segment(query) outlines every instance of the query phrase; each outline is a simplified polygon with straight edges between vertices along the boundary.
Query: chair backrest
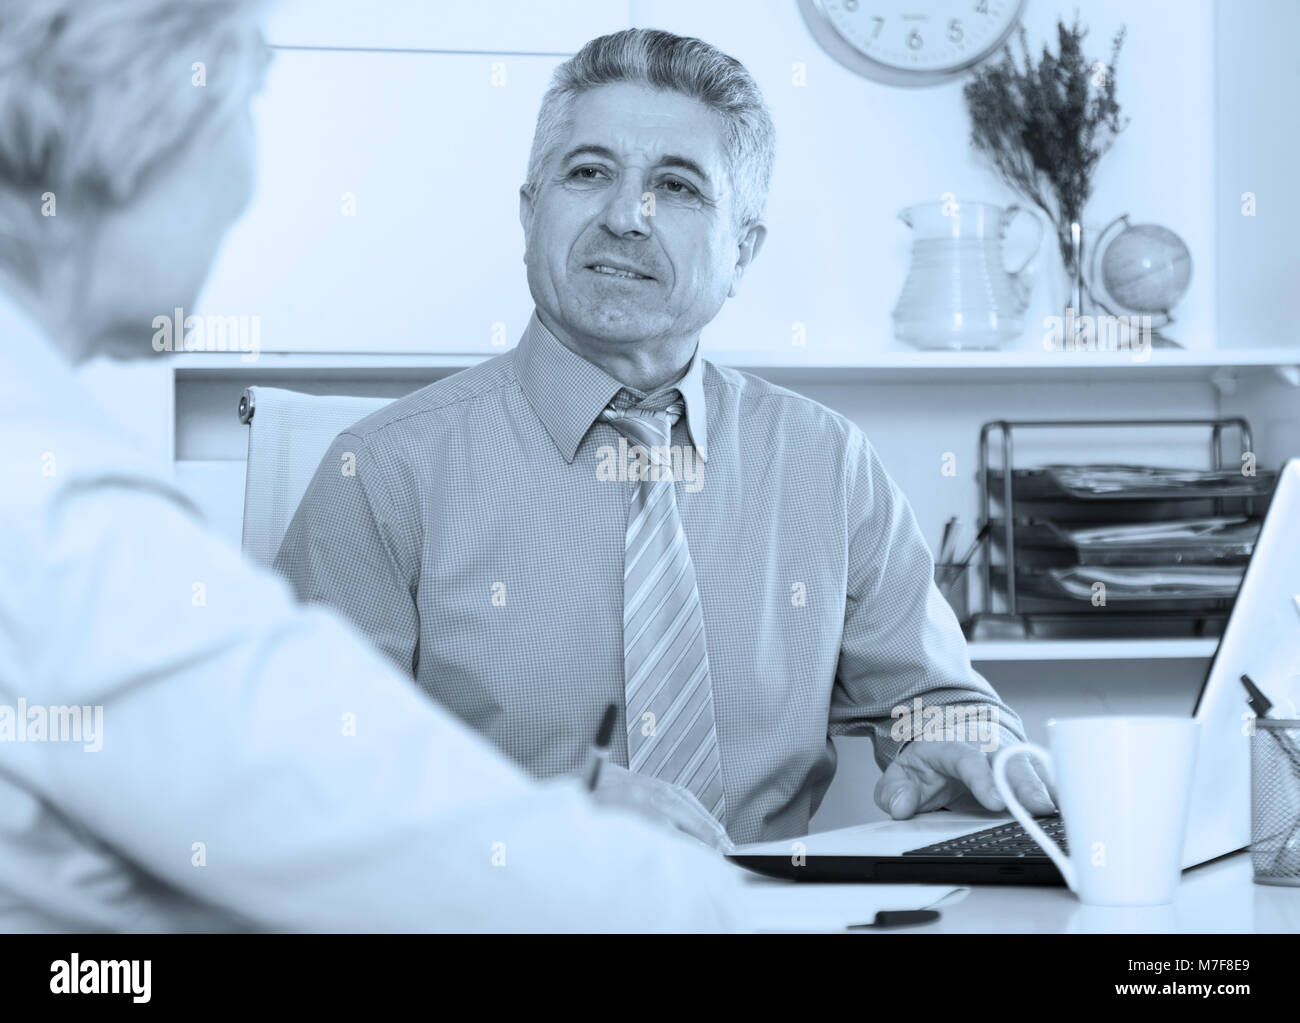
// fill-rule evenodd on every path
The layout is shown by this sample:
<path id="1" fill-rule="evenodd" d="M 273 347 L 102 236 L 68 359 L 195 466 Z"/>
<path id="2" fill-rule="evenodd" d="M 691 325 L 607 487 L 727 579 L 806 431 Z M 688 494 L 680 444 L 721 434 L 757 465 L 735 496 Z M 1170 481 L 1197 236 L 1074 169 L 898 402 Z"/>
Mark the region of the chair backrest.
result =
<path id="1" fill-rule="evenodd" d="M 242 550 L 247 561 L 270 568 L 294 513 L 321 460 L 337 434 L 395 399 L 346 396 L 316 396 L 273 387 L 258 386 L 246 388 L 239 404 L 240 419 L 250 427 L 243 517 Z"/>

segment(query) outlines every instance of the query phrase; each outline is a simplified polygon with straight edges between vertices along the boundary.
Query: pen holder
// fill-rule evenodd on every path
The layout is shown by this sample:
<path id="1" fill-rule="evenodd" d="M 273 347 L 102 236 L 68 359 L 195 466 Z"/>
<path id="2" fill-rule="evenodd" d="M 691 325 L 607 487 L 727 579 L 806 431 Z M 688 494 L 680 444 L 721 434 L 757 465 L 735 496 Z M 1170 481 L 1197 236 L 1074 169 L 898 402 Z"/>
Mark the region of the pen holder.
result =
<path id="1" fill-rule="evenodd" d="M 1250 739 L 1251 759 L 1252 840 L 1251 851 L 1255 883 L 1300 887 L 1300 719 L 1270 719 L 1257 717 L 1254 721 L 1254 732 Z"/>
<path id="2" fill-rule="evenodd" d="M 936 563 L 935 568 L 935 584 L 952 609 L 959 623 L 965 626 L 969 615 L 968 586 L 969 573 L 967 565 L 948 563 Z"/>

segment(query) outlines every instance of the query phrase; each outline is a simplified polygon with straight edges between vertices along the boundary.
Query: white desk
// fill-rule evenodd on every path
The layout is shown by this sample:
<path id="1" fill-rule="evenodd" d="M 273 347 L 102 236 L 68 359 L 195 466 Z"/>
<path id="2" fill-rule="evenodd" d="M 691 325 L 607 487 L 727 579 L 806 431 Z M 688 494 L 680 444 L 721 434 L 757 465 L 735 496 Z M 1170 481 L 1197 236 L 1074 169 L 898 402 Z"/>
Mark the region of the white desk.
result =
<path id="1" fill-rule="evenodd" d="M 1082 906 L 1067 889 L 1024 886 L 975 886 L 961 902 L 941 908 L 942 918 L 930 924 L 892 929 L 886 933 L 1126 933 L 1277 932 L 1300 933 L 1300 888 L 1254 885 L 1249 854 L 1243 851 L 1185 872 L 1174 904 L 1162 907 L 1110 908 Z"/>

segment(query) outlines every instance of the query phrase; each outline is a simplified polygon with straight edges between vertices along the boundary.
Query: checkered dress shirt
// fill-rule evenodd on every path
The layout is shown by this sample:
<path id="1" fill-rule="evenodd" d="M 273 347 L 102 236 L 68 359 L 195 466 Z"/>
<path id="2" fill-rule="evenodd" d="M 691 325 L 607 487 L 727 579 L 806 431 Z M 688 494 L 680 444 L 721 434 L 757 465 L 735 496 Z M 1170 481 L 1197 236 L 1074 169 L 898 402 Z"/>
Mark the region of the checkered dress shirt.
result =
<path id="1" fill-rule="evenodd" d="M 275 565 L 303 599 L 331 604 L 348 616 L 425 691 L 540 778 L 579 768 L 607 702 L 624 707 L 623 564 L 627 507 L 636 484 L 617 430 L 597 417 L 609 401 L 623 408 L 644 398 L 560 343 L 534 313 L 516 349 L 401 398 L 340 435 L 326 454 L 287 532 Z M 803 835 L 836 770 L 831 735 L 870 735 L 882 768 L 900 749 L 891 712 L 921 697 L 926 705 L 992 705 L 1005 734 L 1023 739 L 1021 721 L 972 667 L 955 617 L 932 583 L 932 559 L 908 504 L 857 425 L 806 397 L 702 358 L 698 352 L 678 382 L 687 413 L 671 430 L 680 465 L 674 486 L 702 602 L 729 830 L 738 843 Z M 626 732 L 621 714 L 610 755 L 627 765 Z M 355 476 L 340 471 L 348 454 L 355 457 Z"/>

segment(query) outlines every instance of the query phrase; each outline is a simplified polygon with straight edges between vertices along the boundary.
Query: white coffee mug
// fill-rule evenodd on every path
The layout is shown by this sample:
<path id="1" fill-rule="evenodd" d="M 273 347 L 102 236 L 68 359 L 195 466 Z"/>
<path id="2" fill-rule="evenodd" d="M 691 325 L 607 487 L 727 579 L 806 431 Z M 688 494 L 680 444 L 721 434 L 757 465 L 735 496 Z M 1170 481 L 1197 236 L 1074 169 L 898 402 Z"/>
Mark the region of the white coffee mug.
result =
<path id="1" fill-rule="evenodd" d="M 1193 719 L 1147 716 L 1109 716 L 1059 719 L 1048 722 L 1050 753 L 1035 744 L 1019 743 L 1000 749 L 993 763 L 994 782 L 1012 814 L 1055 863 L 1072 891 L 1086 904 L 1117 906 L 1162 905 L 1172 901 L 1179 882 L 1196 735 Z M 1009 759 L 1020 752 L 1039 757 L 1046 765 L 1063 818 L 1069 857 L 1044 832 L 1016 798 L 1005 776 Z"/>

